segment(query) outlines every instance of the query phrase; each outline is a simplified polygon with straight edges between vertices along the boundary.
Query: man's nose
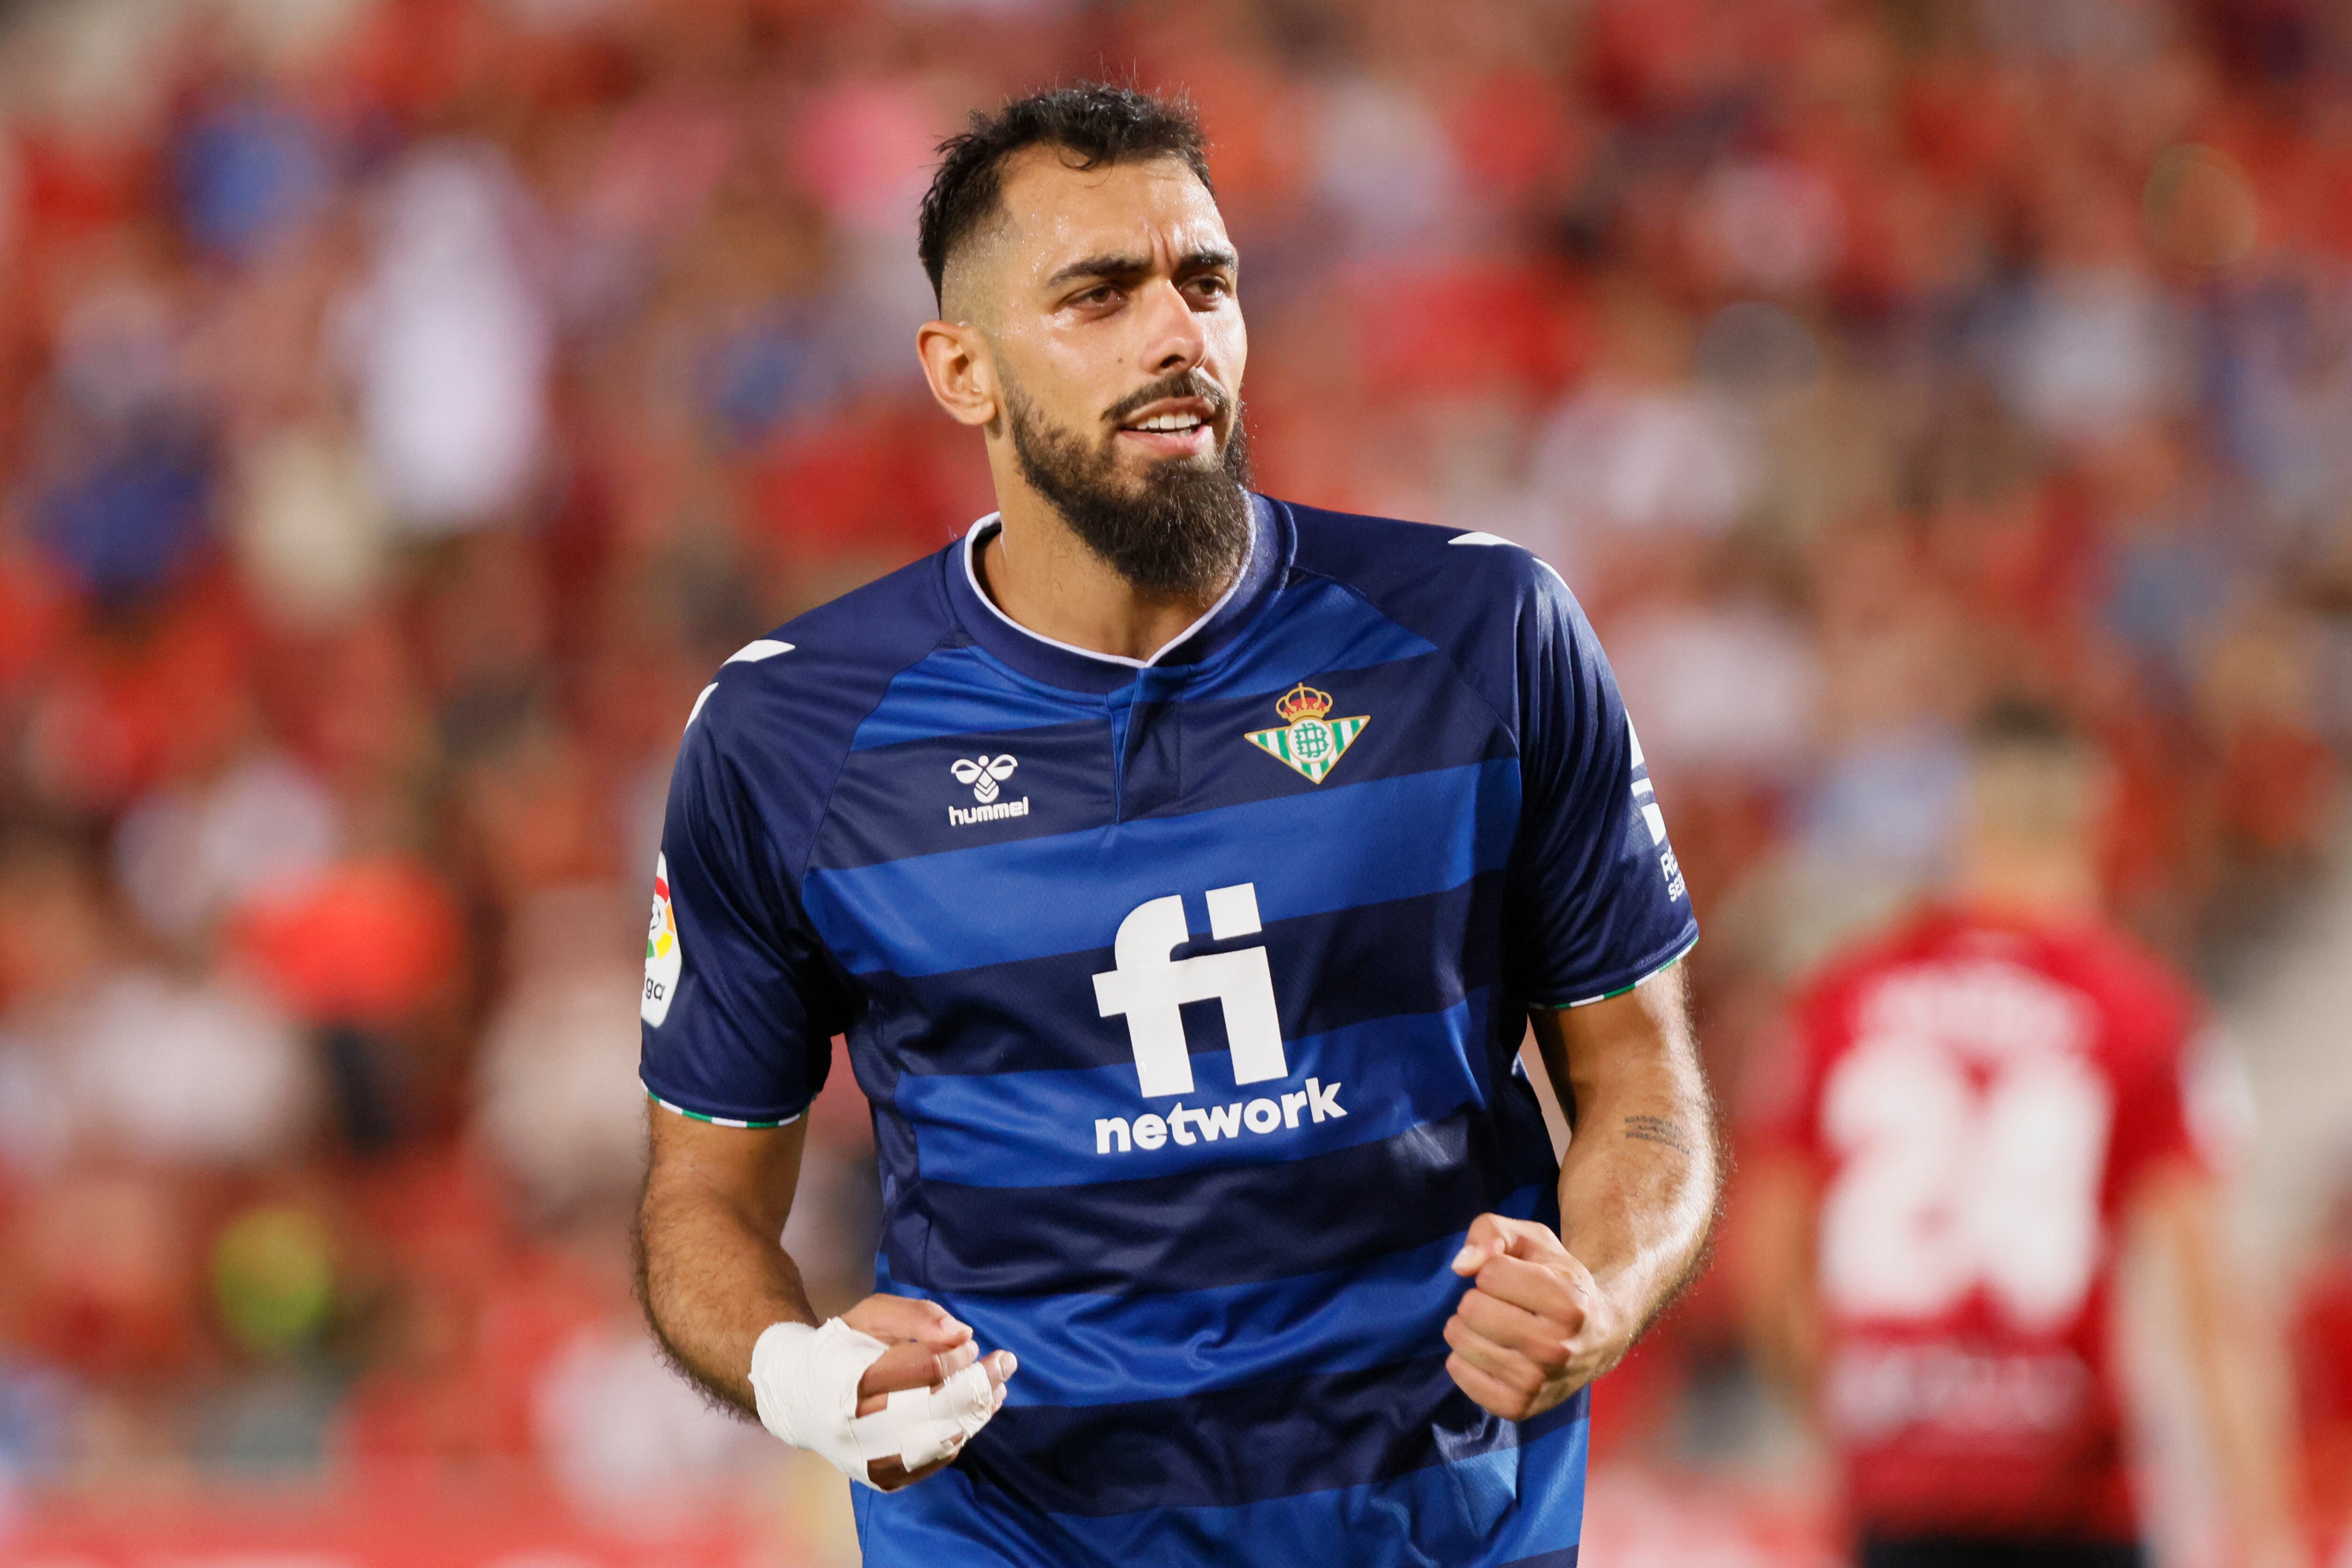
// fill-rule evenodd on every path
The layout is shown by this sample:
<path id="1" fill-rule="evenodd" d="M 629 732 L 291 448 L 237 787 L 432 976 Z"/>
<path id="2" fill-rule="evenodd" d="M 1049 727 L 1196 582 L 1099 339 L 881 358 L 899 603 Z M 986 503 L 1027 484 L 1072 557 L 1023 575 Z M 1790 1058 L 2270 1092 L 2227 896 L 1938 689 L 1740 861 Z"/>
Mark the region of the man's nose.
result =
<path id="1" fill-rule="evenodd" d="M 1149 372 L 1159 377 L 1180 373 L 1199 365 L 1206 353 L 1207 339 L 1198 315 L 1172 279 L 1160 279 L 1149 287 L 1145 298 L 1147 336 L 1143 363 Z"/>

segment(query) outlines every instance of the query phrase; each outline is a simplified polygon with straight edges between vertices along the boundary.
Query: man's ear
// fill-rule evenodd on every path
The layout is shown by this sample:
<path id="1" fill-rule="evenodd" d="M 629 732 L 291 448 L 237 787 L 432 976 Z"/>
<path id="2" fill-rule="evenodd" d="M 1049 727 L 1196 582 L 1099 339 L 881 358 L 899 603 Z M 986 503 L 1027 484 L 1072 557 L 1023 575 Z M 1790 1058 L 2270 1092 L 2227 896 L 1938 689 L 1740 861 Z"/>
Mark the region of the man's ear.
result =
<path id="1" fill-rule="evenodd" d="M 943 409 L 957 422 L 974 426 L 989 424 L 999 413 L 999 392 L 995 370 L 984 337 L 971 324 L 932 319 L 918 329 L 917 349 L 930 392 Z"/>

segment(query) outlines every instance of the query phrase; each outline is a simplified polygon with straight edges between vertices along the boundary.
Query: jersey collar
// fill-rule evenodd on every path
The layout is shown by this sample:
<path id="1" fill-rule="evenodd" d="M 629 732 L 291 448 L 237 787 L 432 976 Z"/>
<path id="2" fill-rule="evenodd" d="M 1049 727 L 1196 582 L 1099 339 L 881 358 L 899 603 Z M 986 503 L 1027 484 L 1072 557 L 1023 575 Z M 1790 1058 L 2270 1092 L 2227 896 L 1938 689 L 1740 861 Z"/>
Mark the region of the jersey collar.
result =
<path id="1" fill-rule="evenodd" d="M 976 566 L 978 550 L 988 536 L 1001 528 L 1001 513 L 980 518 L 948 555 L 947 588 L 960 622 L 976 643 L 1013 668 L 1060 687 L 1105 694 L 1135 682 L 1142 671 L 1196 665 L 1229 643 L 1267 598 L 1291 549 L 1285 508 L 1255 492 L 1250 497 L 1251 541 L 1246 564 L 1223 596 L 1194 623 L 1145 660 L 1086 650 L 1037 633 L 1008 617 L 979 586 Z"/>

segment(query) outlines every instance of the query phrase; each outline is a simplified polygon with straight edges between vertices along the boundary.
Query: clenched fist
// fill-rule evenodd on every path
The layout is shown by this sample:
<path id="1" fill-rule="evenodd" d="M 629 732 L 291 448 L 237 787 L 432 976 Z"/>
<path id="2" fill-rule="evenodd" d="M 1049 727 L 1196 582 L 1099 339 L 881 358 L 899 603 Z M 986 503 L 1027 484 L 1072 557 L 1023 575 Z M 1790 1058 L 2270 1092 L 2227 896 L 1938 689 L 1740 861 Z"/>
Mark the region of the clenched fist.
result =
<path id="1" fill-rule="evenodd" d="M 1508 1420 L 1525 1421 L 1559 1405 L 1609 1368 L 1626 1350 L 1633 1327 L 1612 1309 L 1585 1266 L 1567 1249 L 1555 1231 L 1541 1224 L 1487 1214 L 1476 1218 L 1452 1266 L 1457 1274 L 1475 1281 L 1444 1327 L 1450 1376 L 1481 1406 Z"/>

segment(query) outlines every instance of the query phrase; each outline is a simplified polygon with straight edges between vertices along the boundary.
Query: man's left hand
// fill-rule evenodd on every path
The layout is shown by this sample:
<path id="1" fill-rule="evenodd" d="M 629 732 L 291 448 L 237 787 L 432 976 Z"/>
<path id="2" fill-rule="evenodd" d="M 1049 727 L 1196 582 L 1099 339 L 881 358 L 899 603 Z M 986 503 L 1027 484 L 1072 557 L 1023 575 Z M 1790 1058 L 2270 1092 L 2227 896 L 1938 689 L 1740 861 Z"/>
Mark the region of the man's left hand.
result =
<path id="1" fill-rule="evenodd" d="M 1508 1420 L 1524 1421 L 1556 1406 L 1608 1368 L 1623 1352 L 1630 1335 L 1588 1270 L 1546 1225 L 1486 1214 L 1475 1220 L 1452 1266 L 1456 1273 L 1475 1281 L 1444 1329 L 1452 1352 L 1445 1366 L 1455 1383 L 1481 1406 Z"/>

